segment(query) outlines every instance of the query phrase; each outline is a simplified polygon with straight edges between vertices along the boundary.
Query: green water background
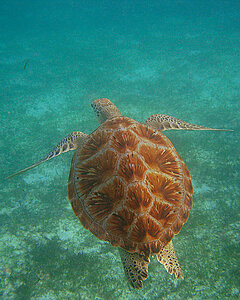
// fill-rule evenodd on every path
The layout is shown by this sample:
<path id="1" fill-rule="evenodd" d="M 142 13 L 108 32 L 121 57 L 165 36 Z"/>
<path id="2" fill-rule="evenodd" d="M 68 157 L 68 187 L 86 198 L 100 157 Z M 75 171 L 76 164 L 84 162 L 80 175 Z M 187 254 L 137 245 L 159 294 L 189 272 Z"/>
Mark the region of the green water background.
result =
<path id="1" fill-rule="evenodd" d="M 1 170 L 0 193 L 0 299 L 239 299 L 240 280 L 239 265 L 239 157 L 240 59 L 240 1 L 120 1 L 45 1 L 1 1 L 0 8 L 0 160 Z M 176 131 L 166 132 L 191 172 L 194 190 L 193 208 L 188 221 L 179 235 L 174 238 L 175 246 L 185 279 L 177 281 L 153 258 L 149 267 L 149 277 L 140 291 L 131 290 L 126 282 L 117 249 L 99 240 L 81 226 L 72 211 L 67 199 L 67 182 L 72 152 L 63 155 L 25 174 L 7 181 L 3 178 L 41 159 L 67 134 L 75 130 L 90 133 L 99 125 L 90 106 L 91 100 L 105 96 L 112 100 L 123 114 L 143 122 L 153 113 L 165 113 L 189 122 L 211 127 L 234 129 L 234 132 L 192 132 Z"/>

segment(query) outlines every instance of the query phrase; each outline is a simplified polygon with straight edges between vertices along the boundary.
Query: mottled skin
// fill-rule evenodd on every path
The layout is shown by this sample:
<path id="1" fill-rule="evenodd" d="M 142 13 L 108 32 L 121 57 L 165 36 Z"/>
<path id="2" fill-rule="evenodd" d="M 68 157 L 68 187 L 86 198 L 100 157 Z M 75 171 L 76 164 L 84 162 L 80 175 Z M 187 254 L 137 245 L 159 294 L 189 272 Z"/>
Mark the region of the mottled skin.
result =
<path id="1" fill-rule="evenodd" d="M 148 277 L 148 266 L 151 255 L 156 255 L 159 262 L 163 264 L 170 274 L 174 273 L 176 278 L 184 277 L 173 247 L 172 239 L 181 229 L 183 225 L 187 220 L 192 206 L 192 197 L 193 191 L 189 171 L 172 144 L 161 131 L 172 129 L 197 130 L 218 130 L 188 123 L 167 115 L 153 115 L 143 124 L 122 115 L 115 105 L 108 99 L 104 98 L 92 101 L 92 106 L 101 124 L 94 132 L 88 135 L 81 132 L 73 132 L 61 141 L 47 156 L 31 166 L 8 177 L 9 178 L 24 172 L 50 159 L 70 150 L 76 150 L 72 160 L 68 186 L 68 196 L 74 212 L 84 226 L 100 239 L 108 241 L 114 246 L 118 246 L 125 273 L 131 285 L 135 288 L 141 288 L 143 280 Z"/>

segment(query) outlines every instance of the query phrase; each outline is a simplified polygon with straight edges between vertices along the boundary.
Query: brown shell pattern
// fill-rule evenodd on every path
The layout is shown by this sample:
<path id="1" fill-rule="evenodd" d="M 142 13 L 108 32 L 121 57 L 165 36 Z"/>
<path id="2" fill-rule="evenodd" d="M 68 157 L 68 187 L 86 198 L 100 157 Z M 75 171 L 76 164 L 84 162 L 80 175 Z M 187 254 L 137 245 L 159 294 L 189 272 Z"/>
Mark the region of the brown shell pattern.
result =
<path id="1" fill-rule="evenodd" d="M 147 255 L 159 253 L 160 249 L 170 241 L 180 230 L 187 219 L 192 206 L 192 195 L 193 191 L 189 172 L 186 166 L 167 137 L 160 132 L 126 117 L 118 117 L 107 121 L 86 138 L 85 142 L 76 151 L 73 158 L 69 179 L 68 195 L 74 211 L 84 226 L 100 239 L 108 241 L 114 246 L 119 246 L 131 252 L 136 252 Z"/>

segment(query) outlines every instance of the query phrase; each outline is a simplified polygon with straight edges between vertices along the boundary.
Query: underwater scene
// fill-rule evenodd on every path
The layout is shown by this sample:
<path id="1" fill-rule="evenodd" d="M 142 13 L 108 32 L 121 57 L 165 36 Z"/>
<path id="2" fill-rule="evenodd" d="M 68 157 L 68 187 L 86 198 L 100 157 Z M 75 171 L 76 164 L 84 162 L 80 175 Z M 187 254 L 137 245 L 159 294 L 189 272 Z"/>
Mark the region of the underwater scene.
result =
<path id="1" fill-rule="evenodd" d="M 184 0 L 120 1 L 82 0 L 34 1 L 0 0 L 0 148 L 0 299 L 240 299 L 240 208 L 239 199 L 240 151 L 240 2 L 236 0 L 226 1 Z M 90 135 L 99 125 L 98 119 L 90 104 L 98 98 L 109 98 L 123 115 L 142 123 L 154 114 L 165 114 L 187 122 L 207 127 L 234 131 L 168 130 L 163 132 L 172 143 L 190 172 L 193 186 L 193 205 L 186 223 L 178 234 L 173 237 L 174 246 L 184 277 L 177 280 L 174 275 L 170 275 L 156 257 L 151 257 L 148 269 L 148 276 L 141 289 L 134 289 L 126 278 L 118 249 L 103 239 L 99 239 L 83 226 L 74 213 L 68 199 L 68 179 L 74 151 L 69 151 L 15 177 L 5 178 L 43 159 L 64 137 L 77 130 Z"/>

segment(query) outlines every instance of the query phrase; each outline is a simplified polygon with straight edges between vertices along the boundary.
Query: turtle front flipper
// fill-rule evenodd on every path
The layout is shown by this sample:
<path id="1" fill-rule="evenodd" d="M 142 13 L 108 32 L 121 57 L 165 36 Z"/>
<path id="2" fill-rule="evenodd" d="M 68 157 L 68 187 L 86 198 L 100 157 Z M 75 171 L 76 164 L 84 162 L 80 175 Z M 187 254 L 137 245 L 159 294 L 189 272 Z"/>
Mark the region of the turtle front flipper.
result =
<path id="1" fill-rule="evenodd" d="M 175 252 L 172 241 L 171 241 L 162 249 L 161 250 L 159 254 L 157 254 L 157 258 L 160 263 L 163 264 L 168 273 L 172 275 L 174 272 L 174 274 L 177 280 L 181 275 L 182 279 L 184 279 L 182 271 Z"/>
<path id="2" fill-rule="evenodd" d="M 205 130 L 224 131 L 234 131 L 232 130 L 222 129 L 218 129 L 210 128 L 194 124 L 188 123 L 179 119 L 175 118 L 174 117 L 162 114 L 154 114 L 149 117 L 146 121 L 146 125 L 148 125 L 160 131 L 171 130 L 173 129 L 178 130 Z"/>
<path id="3" fill-rule="evenodd" d="M 138 289 L 142 288 L 143 284 L 143 281 L 147 279 L 148 275 L 148 265 L 150 261 L 149 258 L 144 256 L 137 253 L 130 253 L 123 249 L 119 248 L 119 251 L 126 276 L 128 280 L 132 287 Z"/>
<path id="4" fill-rule="evenodd" d="M 94 100 L 91 104 L 92 108 L 93 108 L 96 115 L 100 123 L 104 123 L 107 120 L 116 117 L 121 116 L 121 114 L 117 107 L 108 99 L 106 98 L 102 98 L 100 99 Z"/>
<path id="5" fill-rule="evenodd" d="M 59 144 L 46 156 L 42 159 L 30 166 L 11 175 L 6 178 L 7 179 L 11 178 L 27 171 L 39 165 L 44 162 L 53 158 L 63 153 L 67 152 L 71 150 L 75 150 L 87 135 L 85 133 L 79 132 L 73 132 L 69 134 L 59 142 Z"/>

